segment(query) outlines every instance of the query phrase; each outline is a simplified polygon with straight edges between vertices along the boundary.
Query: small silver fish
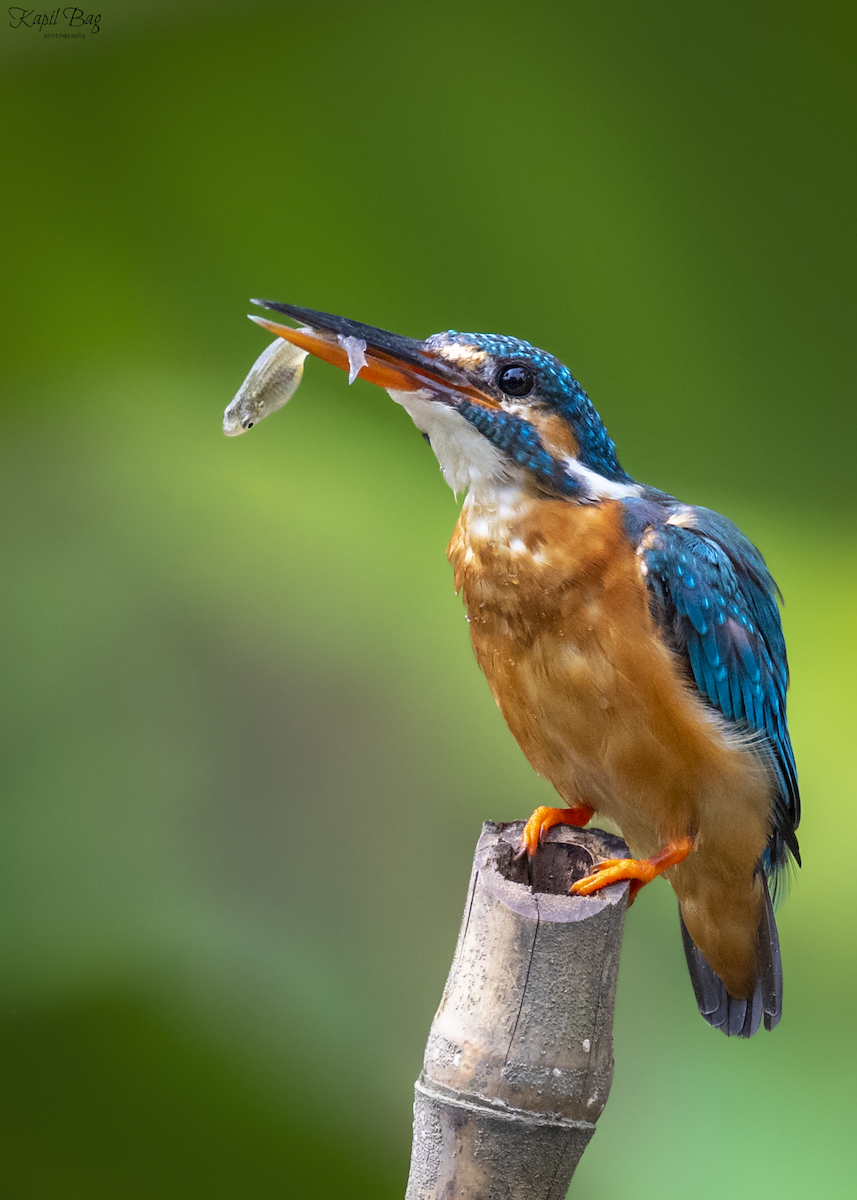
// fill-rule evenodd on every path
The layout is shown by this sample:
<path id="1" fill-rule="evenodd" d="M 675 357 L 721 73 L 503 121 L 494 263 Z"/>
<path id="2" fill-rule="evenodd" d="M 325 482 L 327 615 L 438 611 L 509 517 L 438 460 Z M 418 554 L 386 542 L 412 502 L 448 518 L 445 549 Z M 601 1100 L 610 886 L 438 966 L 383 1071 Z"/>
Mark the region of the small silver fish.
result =
<path id="1" fill-rule="evenodd" d="M 296 391 L 300 383 L 307 352 L 280 338 L 278 338 L 266 348 L 253 365 L 236 395 L 224 412 L 223 429 L 227 436 L 239 436 L 266 417 L 284 406 Z"/>

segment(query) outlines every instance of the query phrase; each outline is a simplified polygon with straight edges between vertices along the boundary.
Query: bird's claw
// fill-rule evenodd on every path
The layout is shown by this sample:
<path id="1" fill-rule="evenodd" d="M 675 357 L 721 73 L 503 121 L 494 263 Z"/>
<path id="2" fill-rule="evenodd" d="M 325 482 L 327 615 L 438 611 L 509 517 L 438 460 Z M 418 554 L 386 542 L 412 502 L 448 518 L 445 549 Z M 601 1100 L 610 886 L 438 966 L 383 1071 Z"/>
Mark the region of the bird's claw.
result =
<path id="1" fill-rule="evenodd" d="M 573 808 L 563 808 L 540 806 L 533 813 L 526 823 L 522 832 L 521 843 L 516 858 L 521 858 L 526 854 L 530 859 L 534 857 L 539 844 L 544 841 L 548 830 L 556 825 L 563 824 L 579 828 L 586 824 L 593 814 L 593 810 L 586 805 Z"/>
<path id="2" fill-rule="evenodd" d="M 594 866 L 591 874 L 573 884 L 570 890 L 573 895 L 590 895 L 610 885 L 627 880 L 635 881 L 640 886 L 651 881 L 658 872 L 653 863 L 648 860 L 626 859 L 608 859 Z"/>
<path id="3" fill-rule="evenodd" d="M 533 813 L 526 823 L 522 832 L 520 846 L 515 858 L 521 858 L 526 854 L 530 859 L 534 858 L 538 846 L 544 839 L 546 829 L 550 827 L 548 823 L 549 815 L 557 811 L 541 805 Z"/>

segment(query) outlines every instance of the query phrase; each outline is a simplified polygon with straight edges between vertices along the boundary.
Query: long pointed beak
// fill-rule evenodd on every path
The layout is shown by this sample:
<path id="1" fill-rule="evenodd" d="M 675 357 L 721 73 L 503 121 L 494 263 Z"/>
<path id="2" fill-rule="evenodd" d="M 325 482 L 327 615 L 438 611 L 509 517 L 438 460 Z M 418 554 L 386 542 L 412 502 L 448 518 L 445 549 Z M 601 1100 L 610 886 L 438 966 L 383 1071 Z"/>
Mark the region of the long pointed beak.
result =
<path id="1" fill-rule="evenodd" d="M 492 408 L 500 407 L 496 401 L 472 383 L 459 368 L 426 349 L 424 343 L 346 318 L 273 301 L 253 300 L 253 304 L 284 313 L 304 326 L 296 330 L 255 314 L 251 320 L 294 345 L 346 371 L 353 370 L 348 344 L 365 343 L 364 362 L 357 373 L 362 378 L 385 389 L 411 391 L 427 388 L 450 403 L 465 397 Z"/>

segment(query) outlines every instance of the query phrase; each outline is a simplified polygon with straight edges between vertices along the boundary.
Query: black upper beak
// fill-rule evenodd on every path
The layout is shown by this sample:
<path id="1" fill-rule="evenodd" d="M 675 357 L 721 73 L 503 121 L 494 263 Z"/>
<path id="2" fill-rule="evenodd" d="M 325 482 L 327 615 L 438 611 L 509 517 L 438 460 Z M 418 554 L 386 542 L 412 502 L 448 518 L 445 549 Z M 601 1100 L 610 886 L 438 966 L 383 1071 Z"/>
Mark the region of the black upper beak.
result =
<path id="1" fill-rule="evenodd" d="M 343 317 L 293 305 L 265 300 L 254 300 L 253 303 L 288 316 L 304 325 L 309 330 L 293 330 L 257 317 L 252 318 L 275 333 L 344 369 L 348 369 L 348 360 L 338 338 L 356 338 L 366 343 L 367 364 L 360 372 L 360 377 L 386 388 L 414 390 L 427 386 L 441 389 L 453 403 L 456 396 L 465 395 L 476 402 L 492 407 L 498 407 L 496 402 L 475 385 L 462 369 L 425 348 L 426 343 Z"/>
<path id="2" fill-rule="evenodd" d="M 323 330 L 339 336 L 356 338 L 365 341 L 368 349 L 381 351 L 400 364 L 418 367 L 427 365 L 428 359 L 423 351 L 421 342 L 343 317 L 293 305 L 265 300 L 253 300 L 254 304 L 285 314 L 315 330 Z"/>

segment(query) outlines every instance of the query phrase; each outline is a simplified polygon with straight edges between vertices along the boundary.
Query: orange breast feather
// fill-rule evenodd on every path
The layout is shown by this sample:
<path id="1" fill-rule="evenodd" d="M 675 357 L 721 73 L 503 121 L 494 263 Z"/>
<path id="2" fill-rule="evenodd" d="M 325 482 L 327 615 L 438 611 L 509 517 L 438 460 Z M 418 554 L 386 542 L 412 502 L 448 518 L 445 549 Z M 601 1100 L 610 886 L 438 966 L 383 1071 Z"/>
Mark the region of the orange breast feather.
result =
<path id="1" fill-rule="evenodd" d="M 535 770 L 549 779 L 568 806 L 585 804 L 617 824 L 636 855 L 650 856 L 674 838 L 693 835 L 696 847 L 684 863 L 667 871 L 692 937 L 735 997 L 753 992 L 756 964 L 756 939 L 761 891 L 753 872 L 770 834 L 771 782 L 768 766 L 702 700 L 682 662 L 658 636 L 639 559 L 624 532 L 620 502 L 583 505 L 519 496 L 487 506 L 466 502 L 448 550 L 469 617 L 474 650 L 505 720 Z"/>

